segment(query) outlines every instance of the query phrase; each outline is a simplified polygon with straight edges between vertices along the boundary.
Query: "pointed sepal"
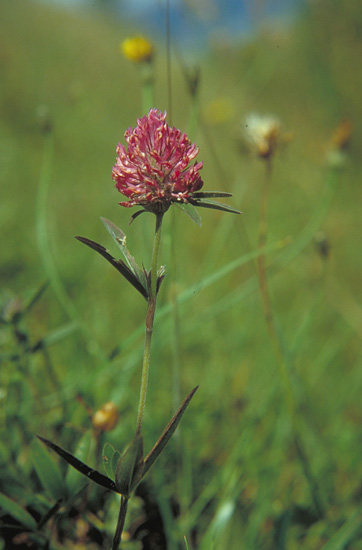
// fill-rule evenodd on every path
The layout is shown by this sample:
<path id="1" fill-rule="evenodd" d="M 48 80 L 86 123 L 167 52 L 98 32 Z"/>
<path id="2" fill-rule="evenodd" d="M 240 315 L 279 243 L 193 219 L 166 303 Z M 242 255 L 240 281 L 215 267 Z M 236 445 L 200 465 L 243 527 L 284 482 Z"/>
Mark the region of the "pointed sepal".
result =
<path id="1" fill-rule="evenodd" d="M 131 215 L 129 222 L 129 225 L 131 225 L 135 219 L 141 215 L 142 214 L 148 211 L 144 210 L 146 209 L 141 209 L 143 210 L 140 210 Z"/>
<path id="2" fill-rule="evenodd" d="M 182 203 L 174 202 L 175 205 L 184 212 L 185 212 L 200 228 L 202 224 L 202 220 L 200 215 L 196 208 L 191 204 L 189 203 Z"/>
<path id="3" fill-rule="evenodd" d="M 138 484 L 142 477 L 144 467 L 143 452 L 143 440 L 142 436 L 138 435 L 133 440 L 118 462 L 115 477 L 115 481 L 118 491 L 118 492 L 128 497 Z"/>
<path id="4" fill-rule="evenodd" d="M 232 197 L 232 194 L 227 192 L 211 192 L 197 191 L 192 194 L 192 197 L 197 199 L 201 199 L 206 198 L 206 199 L 213 198 L 225 198 Z"/>
<path id="5" fill-rule="evenodd" d="M 145 458 L 144 462 L 143 477 L 164 449 L 170 439 L 175 431 L 181 419 L 193 396 L 197 390 L 199 386 L 196 386 L 186 397 L 180 406 L 178 410 L 172 418 L 160 437 L 152 449 Z"/>
<path id="6" fill-rule="evenodd" d="M 89 466 L 82 462 L 73 455 L 50 441 L 42 437 L 37 435 L 37 438 L 41 441 L 48 447 L 54 451 L 63 459 L 70 465 L 81 473 L 89 479 L 105 488 L 118 493 L 118 489 L 116 485 L 113 481 L 96 470 L 89 467 Z"/>
<path id="7" fill-rule="evenodd" d="M 85 244 L 97 252 L 102 256 L 122 274 L 142 295 L 147 301 L 148 297 L 148 293 L 140 281 L 137 277 L 126 264 L 122 260 L 118 260 L 113 257 L 103 246 L 89 239 L 79 236 L 74 237 L 81 242 Z"/>
<path id="8" fill-rule="evenodd" d="M 231 213 L 240 214 L 241 212 L 226 205 L 210 199 L 219 198 L 225 198 L 232 197 L 232 194 L 227 192 L 206 192 L 201 191 L 197 192 L 194 192 L 189 200 L 192 205 L 196 207 L 201 207 L 218 210 Z"/>
<path id="9" fill-rule="evenodd" d="M 197 207 L 201 207 L 232 213 L 237 214 L 241 214 L 241 212 L 228 206 L 228 205 L 223 204 L 216 201 L 209 200 L 195 199 L 189 199 L 189 202 L 193 205 Z"/>

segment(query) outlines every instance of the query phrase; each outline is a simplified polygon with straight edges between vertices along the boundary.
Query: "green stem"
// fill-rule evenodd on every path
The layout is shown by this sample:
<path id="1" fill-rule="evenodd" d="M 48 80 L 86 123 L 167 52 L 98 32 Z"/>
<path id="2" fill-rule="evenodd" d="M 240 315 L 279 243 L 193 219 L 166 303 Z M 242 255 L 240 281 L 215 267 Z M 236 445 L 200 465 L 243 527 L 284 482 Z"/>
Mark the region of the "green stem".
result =
<path id="1" fill-rule="evenodd" d="M 157 277 L 158 265 L 158 258 L 160 246 L 161 234 L 162 223 L 163 217 L 163 212 L 156 214 L 156 224 L 154 240 L 153 245 L 152 259 L 151 268 L 151 294 L 156 302 Z"/>
<path id="2" fill-rule="evenodd" d="M 286 402 L 291 419 L 294 420 L 295 409 L 295 405 L 287 367 L 279 337 L 275 324 L 267 281 L 266 262 L 266 257 L 265 252 L 262 252 L 257 259 L 257 266 L 259 285 L 264 315 L 271 343 L 277 360 L 280 376 L 284 387 Z M 272 168 L 272 162 L 270 157 L 265 160 L 265 175 L 262 188 L 260 208 L 259 230 L 258 245 L 259 250 L 264 250 L 267 242 L 268 224 L 267 217 L 269 190 L 271 182 Z"/>
<path id="3" fill-rule="evenodd" d="M 297 416 L 297 409 L 294 398 L 293 391 L 288 370 L 288 366 L 275 323 L 267 282 L 266 258 L 264 252 L 267 240 L 268 227 L 267 220 L 267 213 L 269 189 L 271 181 L 272 169 L 271 157 L 266 160 L 266 169 L 261 198 L 259 229 L 258 248 L 263 251 L 258 258 L 257 262 L 257 266 L 259 285 L 264 315 L 270 339 L 277 361 L 280 376 L 284 389 L 284 393 L 287 407 L 290 419 L 294 442 L 303 471 L 309 485 L 312 500 L 316 511 L 319 517 L 323 517 L 323 508 L 319 494 L 319 489 L 311 471 L 308 457 L 304 451 L 298 427 Z"/>
<path id="4" fill-rule="evenodd" d="M 154 106 L 154 87 L 153 64 L 152 60 L 141 64 L 141 75 L 142 85 L 141 89 L 142 101 L 142 108 L 144 113 L 148 113 L 150 109 Z"/>
<path id="5" fill-rule="evenodd" d="M 112 549 L 110 550 L 118 550 L 124 526 L 127 509 L 128 501 L 128 497 L 122 495 L 121 498 L 120 510 L 119 513 L 117 525 L 112 545 Z"/>
<path id="6" fill-rule="evenodd" d="M 146 317 L 146 322 L 144 351 L 141 381 L 140 395 L 136 428 L 136 436 L 141 433 L 142 424 L 146 400 L 150 360 L 151 344 L 155 311 L 156 307 L 157 281 L 157 272 L 159 249 L 160 248 L 161 232 L 163 213 L 158 213 L 156 216 L 156 226 L 153 247 L 150 279 L 150 294 L 148 300 L 148 305 Z"/>

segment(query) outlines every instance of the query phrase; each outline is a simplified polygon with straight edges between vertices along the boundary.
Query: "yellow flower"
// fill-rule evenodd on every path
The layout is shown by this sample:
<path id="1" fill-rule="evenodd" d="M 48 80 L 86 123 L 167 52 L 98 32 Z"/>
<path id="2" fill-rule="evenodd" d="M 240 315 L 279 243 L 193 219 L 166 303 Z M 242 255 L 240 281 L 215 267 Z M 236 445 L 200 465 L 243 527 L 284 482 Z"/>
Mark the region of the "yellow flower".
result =
<path id="1" fill-rule="evenodd" d="M 130 38 L 128 38 L 121 43 L 120 48 L 125 58 L 136 63 L 147 62 L 151 61 L 153 56 L 154 50 L 153 46 L 149 40 L 142 36 L 138 35 Z"/>

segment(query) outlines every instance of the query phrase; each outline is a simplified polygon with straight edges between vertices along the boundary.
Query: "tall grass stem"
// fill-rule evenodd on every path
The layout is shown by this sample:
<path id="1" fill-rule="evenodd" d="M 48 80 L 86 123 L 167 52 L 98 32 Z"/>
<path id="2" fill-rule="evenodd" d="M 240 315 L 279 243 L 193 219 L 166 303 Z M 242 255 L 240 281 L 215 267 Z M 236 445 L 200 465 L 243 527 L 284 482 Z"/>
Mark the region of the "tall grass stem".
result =
<path id="1" fill-rule="evenodd" d="M 48 195 L 51 179 L 52 168 L 54 160 L 54 135 L 50 132 L 45 135 L 43 157 L 39 179 L 35 210 L 36 228 L 36 240 L 40 258 L 48 279 L 55 294 L 69 318 L 79 326 L 90 351 L 99 358 L 105 359 L 104 354 L 97 344 L 94 338 L 90 339 L 84 326 L 80 322 L 78 313 L 68 295 L 63 283 L 57 267 L 54 261 L 51 249 L 47 219 L 48 209 L 47 207 Z"/>
<path id="2" fill-rule="evenodd" d="M 290 419 L 294 442 L 301 465 L 310 490 L 311 497 L 316 511 L 319 517 L 323 517 L 323 508 L 318 485 L 312 473 L 308 457 L 304 449 L 300 436 L 297 415 L 297 410 L 292 387 L 288 370 L 288 365 L 275 323 L 269 291 L 268 286 L 265 253 L 261 252 L 257 259 L 257 268 L 259 287 L 263 310 L 264 315 L 270 340 L 277 362 L 280 377 L 283 387 L 286 404 Z M 258 246 L 259 251 L 264 251 L 267 242 L 268 228 L 268 202 L 272 173 L 272 157 L 265 158 L 265 174 L 261 193 Z"/>

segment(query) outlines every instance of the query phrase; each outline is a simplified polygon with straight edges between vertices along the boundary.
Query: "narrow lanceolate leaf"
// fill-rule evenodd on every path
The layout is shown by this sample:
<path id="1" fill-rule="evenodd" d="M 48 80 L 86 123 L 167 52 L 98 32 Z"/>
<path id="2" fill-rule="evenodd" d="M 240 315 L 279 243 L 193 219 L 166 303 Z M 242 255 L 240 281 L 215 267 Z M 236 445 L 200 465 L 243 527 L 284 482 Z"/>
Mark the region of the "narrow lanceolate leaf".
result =
<path id="1" fill-rule="evenodd" d="M 195 199 L 189 199 L 191 204 L 197 207 L 201 207 L 218 210 L 231 213 L 240 214 L 241 212 L 221 203 L 215 201 L 198 199 L 194 200 Z"/>
<path id="2" fill-rule="evenodd" d="M 37 527 L 37 523 L 33 517 L 24 509 L 17 503 L 5 495 L 0 492 L 0 507 L 2 511 L 7 513 L 23 525 L 30 530 L 35 530 Z"/>
<path id="3" fill-rule="evenodd" d="M 49 282 L 45 281 L 35 292 L 28 301 L 25 305 L 24 308 L 23 313 L 25 313 L 29 311 L 37 302 L 41 297 L 43 293 L 47 288 L 49 286 Z"/>
<path id="4" fill-rule="evenodd" d="M 198 192 L 194 192 L 192 196 L 197 199 L 204 198 L 217 198 L 228 197 L 232 197 L 232 194 L 227 192 L 206 192 L 200 191 Z"/>
<path id="5" fill-rule="evenodd" d="M 129 496 L 140 480 L 142 476 L 144 466 L 143 455 L 143 440 L 142 436 L 136 436 L 126 451 L 121 457 L 118 462 L 116 471 L 115 480 L 118 491 L 125 496 Z"/>
<path id="6" fill-rule="evenodd" d="M 73 468 L 68 468 L 65 478 L 66 487 L 69 496 L 75 495 L 82 489 L 86 482 L 86 480 L 77 469 Z M 90 454 L 92 442 L 92 435 L 90 431 L 88 431 L 82 436 L 76 446 L 75 451 L 76 458 L 82 462 L 88 460 Z"/>
<path id="7" fill-rule="evenodd" d="M 126 245 L 126 236 L 121 229 L 120 229 L 114 224 L 101 216 L 101 220 L 112 237 L 115 242 L 122 252 L 126 260 L 129 267 L 141 283 L 145 290 L 147 287 L 147 283 L 143 272 L 140 268 L 136 262 L 134 258 L 130 253 Z"/>
<path id="8" fill-rule="evenodd" d="M 37 439 L 34 439 L 31 444 L 31 455 L 34 467 L 37 474 L 43 487 L 54 500 L 57 500 L 65 496 L 65 488 L 62 475 L 58 466 L 53 457 Z"/>
<path id="9" fill-rule="evenodd" d="M 143 296 L 147 301 L 148 297 L 148 293 L 139 280 L 125 263 L 121 260 L 117 260 L 107 251 L 105 247 L 89 239 L 77 236 L 75 238 L 88 246 L 99 253 L 102 256 L 122 274 Z"/>
<path id="10" fill-rule="evenodd" d="M 174 204 L 180 209 L 186 213 L 200 228 L 202 224 L 202 220 L 200 215 L 196 208 L 191 204 L 189 203 L 181 203 L 175 202 Z"/>
<path id="11" fill-rule="evenodd" d="M 143 477 L 161 453 L 165 447 L 175 431 L 182 417 L 192 398 L 199 386 L 196 386 L 187 396 L 184 400 L 176 413 L 172 418 L 162 434 L 150 452 L 145 458 L 144 462 Z"/>
<path id="12" fill-rule="evenodd" d="M 87 465 L 82 462 L 70 453 L 64 450 L 55 444 L 44 438 L 37 436 L 44 444 L 53 450 L 62 458 L 69 464 L 74 468 L 80 472 L 89 479 L 105 488 L 113 491 L 118 493 L 119 492 L 114 482 L 110 479 L 99 472 L 91 468 Z"/>

